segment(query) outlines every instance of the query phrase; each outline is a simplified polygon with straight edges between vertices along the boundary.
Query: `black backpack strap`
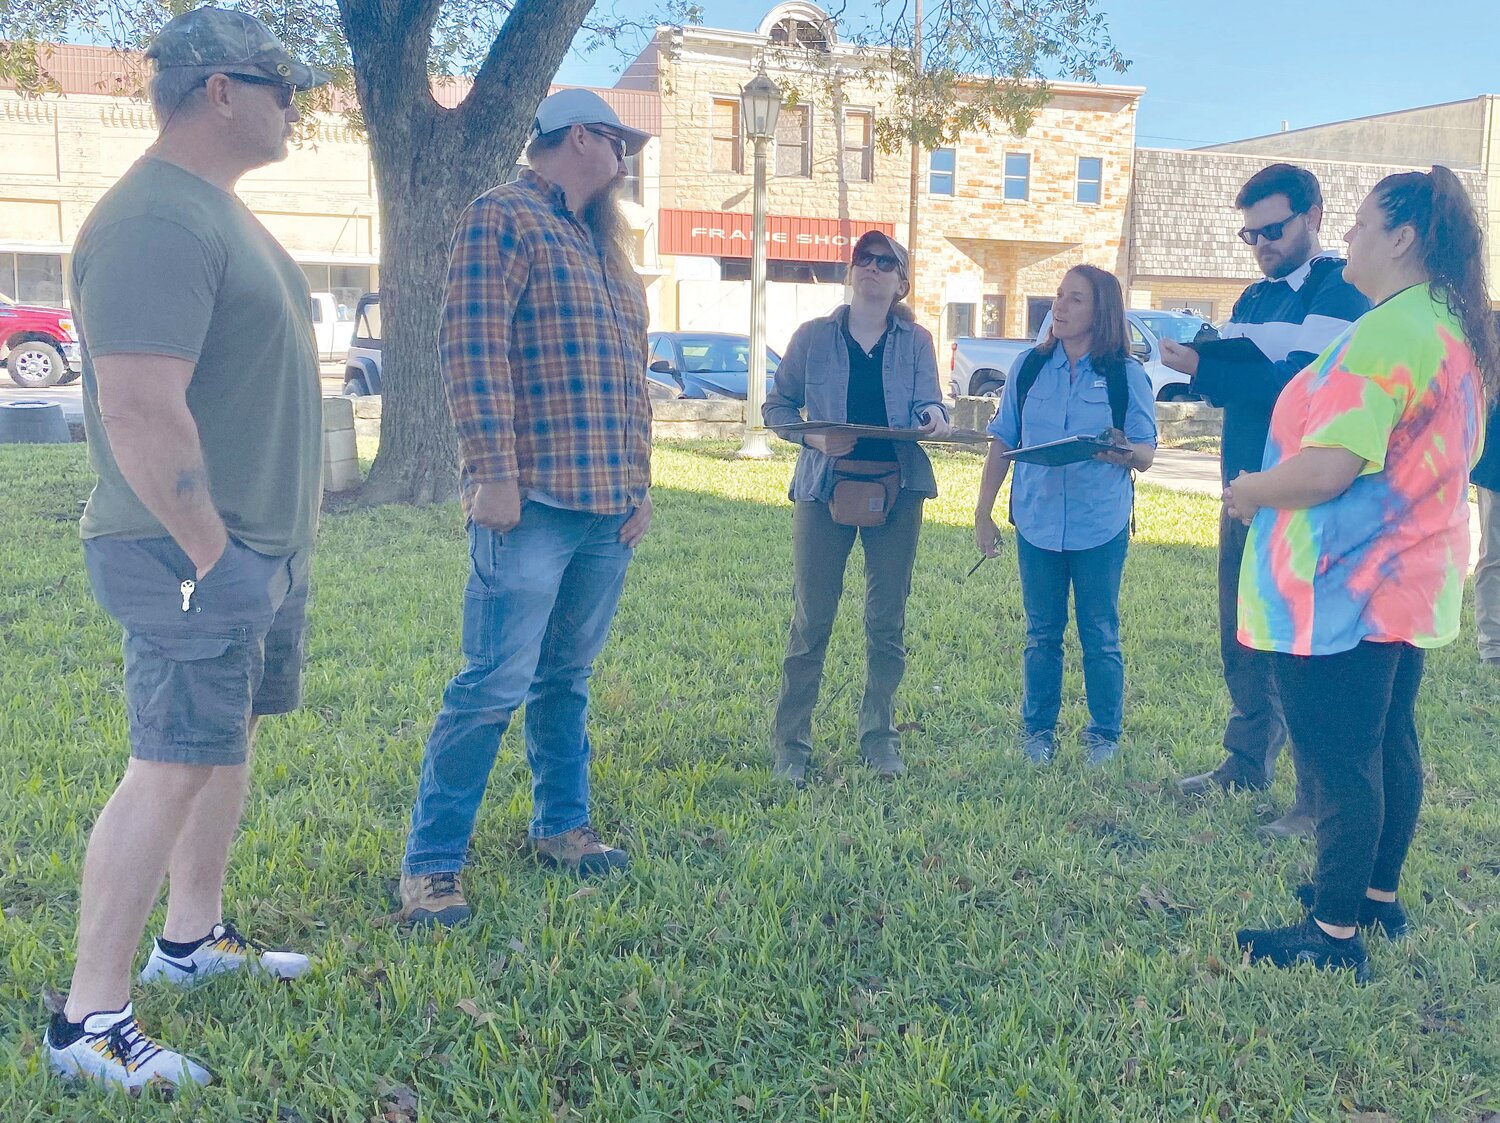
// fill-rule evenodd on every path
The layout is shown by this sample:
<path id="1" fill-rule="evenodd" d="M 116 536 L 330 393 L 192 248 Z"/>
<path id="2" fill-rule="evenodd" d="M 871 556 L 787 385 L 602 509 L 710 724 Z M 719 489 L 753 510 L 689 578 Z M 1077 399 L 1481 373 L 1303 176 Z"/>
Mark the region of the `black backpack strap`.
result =
<path id="1" fill-rule="evenodd" d="M 1108 397 L 1112 416 L 1112 423 L 1114 428 L 1124 433 L 1129 398 L 1128 378 L 1124 363 L 1110 363 L 1105 366 L 1104 372 Z M 1129 475 L 1131 490 L 1131 512 L 1129 528 L 1132 537 L 1136 531 L 1135 514 L 1135 472 L 1131 468 Z"/>
<path id="2" fill-rule="evenodd" d="M 1016 385 L 1018 420 L 1018 447 L 1024 447 L 1024 441 L 1021 436 L 1026 398 L 1038 377 L 1041 370 L 1049 356 L 1043 354 L 1035 347 L 1026 353 L 1016 379 Z"/>
<path id="3" fill-rule="evenodd" d="M 1016 377 L 1017 412 L 1018 416 L 1017 435 L 1017 447 L 1024 447 L 1022 435 L 1024 409 L 1026 398 L 1038 377 L 1049 356 L 1042 354 L 1037 348 L 1033 348 L 1025 354 Z M 1014 475 L 1012 474 L 1007 516 L 1010 523 L 1015 526 L 1013 511 L 1014 497 Z"/>

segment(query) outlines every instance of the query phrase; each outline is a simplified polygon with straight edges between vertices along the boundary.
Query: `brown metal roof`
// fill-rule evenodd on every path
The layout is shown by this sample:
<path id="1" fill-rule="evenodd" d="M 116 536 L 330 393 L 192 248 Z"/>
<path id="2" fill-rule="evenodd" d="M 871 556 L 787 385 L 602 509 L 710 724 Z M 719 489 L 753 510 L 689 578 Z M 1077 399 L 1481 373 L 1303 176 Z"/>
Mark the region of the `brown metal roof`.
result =
<path id="1" fill-rule="evenodd" d="M 132 96 L 143 91 L 148 75 L 144 58 L 140 53 L 110 48 L 58 43 L 38 44 L 39 61 L 45 74 L 61 94 Z M 660 96 L 654 91 L 595 89 L 628 126 L 660 136 L 661 122 Z M 472 84 L 468 78 L 438 78 L 433 81 L 433 95 L 439 103 L 450 108 L 457 105 L 467 93 Z M 14 88 L 13 82 L 0 78 L 0 88 Z M 552 91 L 570 87 L 552 86 Z"/>

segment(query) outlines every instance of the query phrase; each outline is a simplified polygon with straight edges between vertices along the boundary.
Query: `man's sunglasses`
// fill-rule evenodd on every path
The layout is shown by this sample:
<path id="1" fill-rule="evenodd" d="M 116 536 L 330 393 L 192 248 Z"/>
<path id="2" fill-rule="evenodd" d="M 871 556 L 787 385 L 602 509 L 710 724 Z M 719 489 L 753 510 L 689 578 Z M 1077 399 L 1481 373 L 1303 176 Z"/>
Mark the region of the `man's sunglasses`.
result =
<path id="1" fill-rule="evenodd" d="M 1238 232 L 1238 237 L 1248 245 L 1255 246 L 1260 240 L 1271 241 L 1279 241 L 1283 236 L 1287 225 L 1306 212 L 1295 212 L 1287 218 L 1279 221 L 1267 224 L 1257 228 L 1241 228 Z"/>
<path id="2" fill-rule="evenodd" d="M 237 73 L 221 72 L 227 78 L 247 84 L 264 86 L 272 89 L 279 107 L 284 110 L 290 108 L 297 89 L 295 85 L 278 79 L 262 76 Z M 205 85 L 213 75 L 208 75 L 198 85 Z"/>
<path id="3" fill-rule="evenodd" d="M 626 157 L 625 142 L 618 136 L 609 132 L 585 126 L 585 131 L 604 139 L 609 143 L 617 159 L 622 162 Z"/>
<path id="4" fill-rule="evenodd" d="M 899 267 L 899 261 L 896 257 L 891 255 L 877 254 L 866 251 L 858 251 L 853 255 L 852 264 L 856 267 L 868 267 L 872 264 L 882 272 L 891 273 Z"/>

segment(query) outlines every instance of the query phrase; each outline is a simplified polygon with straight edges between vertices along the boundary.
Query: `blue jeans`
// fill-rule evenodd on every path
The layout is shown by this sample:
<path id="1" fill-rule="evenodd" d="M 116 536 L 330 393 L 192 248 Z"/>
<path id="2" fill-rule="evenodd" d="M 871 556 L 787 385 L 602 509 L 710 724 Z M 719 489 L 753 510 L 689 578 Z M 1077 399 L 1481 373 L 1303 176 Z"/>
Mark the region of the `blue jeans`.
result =
<path id="1" fill-rule="evenodd" d="M 477 812 L 504 733 L 515 710 L 525 703 L 525 747 L 533 778 L 532 838 L 551 837 L 589 823 L 589 742 L 586 730 L 587 682 L 613 619 L 633 551 L 618 540 L 627 515 L 599 515 L 526 501 L 518 525 L 504 535 L 470 523 L 471 572 L 464 596 L 462 647 L 466 665 L 445 689 L 442 708 L 428 741 L 403 866 L 406 875 L 459 871 L 464 866 Z"/>
<path id="2" fill-rule="evenodd" d="M 1017 550 L 1026 623 L 1026 643 L 1023 656 L 1023 726 L 1026 733 L 1051 731 L 1056 724 L 1060 708 L 1063 676 L 1063 635 L 1067 623 L 1069 587 L 1073 590 L 1091 732 L 1115 741 L 1120 738 L 1123 716 L 1124 668 L 1119 639 L 1118 596 L 1128 545 L 1128 527 L 1107 543 L 1087 550 L 1055 551 L 1040 549 L 1017 534 Z"/>

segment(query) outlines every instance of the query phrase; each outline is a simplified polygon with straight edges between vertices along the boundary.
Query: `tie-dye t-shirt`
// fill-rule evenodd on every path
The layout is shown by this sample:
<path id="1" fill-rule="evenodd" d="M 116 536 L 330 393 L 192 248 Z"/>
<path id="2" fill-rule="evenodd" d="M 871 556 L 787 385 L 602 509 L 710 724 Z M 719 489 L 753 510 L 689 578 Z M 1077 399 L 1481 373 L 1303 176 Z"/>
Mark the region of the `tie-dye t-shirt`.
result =
<path id="1" fill-rule="evenodd" d="M 1263 465 L 1269 470 L 1307 447 L 1345 448 L 1367 461 L 1354 483 L 1338 497 L 1306 510 L 1260 509 L 1251 523 L 1239 585 L 1239 640 L 1250 648 L 1319 656 L 1350 650 L 1363 641 L 1402 641 L 1423 648 L 1448 644 L 1458 635 L 1463 581 L 1470 548 L 1467 495 L 1468 474 L 1482 442 L 1483 413 L 1480 374 L 1457 317 L 1423 283 L 1401 291 L 1361 317 L 1286 386 L 1275 407 Z"/>

